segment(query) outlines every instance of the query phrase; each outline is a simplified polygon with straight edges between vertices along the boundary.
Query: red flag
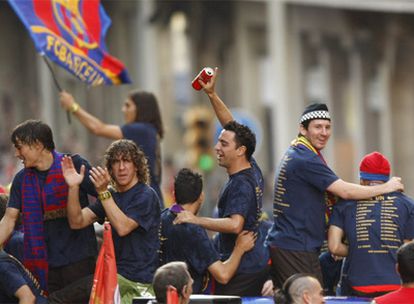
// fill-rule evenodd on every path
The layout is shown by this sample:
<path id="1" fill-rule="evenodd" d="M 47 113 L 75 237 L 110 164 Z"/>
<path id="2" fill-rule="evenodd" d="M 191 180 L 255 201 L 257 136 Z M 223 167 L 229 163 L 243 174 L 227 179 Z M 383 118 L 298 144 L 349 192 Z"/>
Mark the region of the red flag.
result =
<path id="1" fill-rule="evenodd" d="M 111 226 L 108 221 L 104 224 L 103 243 L 97 260 L 93 285 L 89 302 L 89 304 L 117 304 L 121 303 L 118 283 L 117 278 L 117 271 L 114 248 L 112 237 Z"/>

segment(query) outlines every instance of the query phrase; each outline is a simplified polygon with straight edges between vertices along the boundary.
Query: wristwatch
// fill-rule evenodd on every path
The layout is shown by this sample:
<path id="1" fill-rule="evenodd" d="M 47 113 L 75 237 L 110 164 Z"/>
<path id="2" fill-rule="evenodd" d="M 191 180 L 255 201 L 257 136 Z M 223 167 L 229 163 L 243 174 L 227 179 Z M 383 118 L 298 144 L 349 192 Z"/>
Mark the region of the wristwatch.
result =
<path id="1" fill-rule="evenodd" d="M 106 190 L 106 191 L 98 193 L 98 199 L 101 201 L 111 198 L 112 196 L 111 192 L 108 190 Z"/>

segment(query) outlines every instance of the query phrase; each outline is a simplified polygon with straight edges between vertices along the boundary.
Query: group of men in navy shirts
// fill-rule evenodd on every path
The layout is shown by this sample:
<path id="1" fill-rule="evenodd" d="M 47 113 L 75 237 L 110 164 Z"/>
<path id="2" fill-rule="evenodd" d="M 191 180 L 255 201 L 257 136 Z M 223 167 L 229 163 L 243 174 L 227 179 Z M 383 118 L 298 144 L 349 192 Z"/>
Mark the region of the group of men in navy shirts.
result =
<path id="1" fill-rule="evenodd" d="M 338 256 L 348 256 L 345 268 L 349 287 L 356 295 L 375 295 L 397 288 L 396 278 L 389 267 L 384 271 L 379 265 L 395 263 L 397 247 L 413 238 L 414 202 L 400 192 L 403 188 L 400 177 L 389 177 L 389 165 L 380 153 L 370 156 L 361 168 L 361 185 L 349 183 L 342 180 L 328 167 L 320 152 L 326 145 L 331 134 L 331 119 L 327 106 L 323 104 L 310 104 L 301 115 L 298 135 L 286 152 L 276 171 L 274 194 L 274 222 L 268 234 L 260 221 L 264 181 L 261 170 L 253 156 L 256 142 L 254 133 L 247 127 L 234 121 L 232 114 L 214 90 L 218 69 L 208 83 L 200 82 L 223 128 L 215 148 L 218 164 L 225 169 L 229 177 L 218 199 L 218 218 L 202 217 L 197 214 L 203 201 L 202 180 L 200 175 L 188 169 L 181 169 L 175 180 L 175 204 L 161 213 L 159 199 L 156 193 L 149 185 L 149 170 L 145 155 L 132 141 L 123 139 L 113 142 L 105 153 L 105 167 L 92 167 L 78 155 L 69 156 L 56 152 L 50 127 L 39 121 L 29 120 L 16 127 L 11 138 L 16 150 L 16 156 L 23 161 L 24 167 L 14 178 L 7 210 L 0 224 L 0 244 L 4 244 L 13 232 L 20 214 L 24 224 L 23 264 L 34 276 L 36 284 L 10 287 L 4 292 L 10 297 L 19 297 L 22 288 L 26 291 L 38 286 L 41 292 L 36 294 L 39 298 L 48 293 L 50 302 L 87 302 L 91 285 L 97 248 L 92 224 L 107 218 L 113 226 L 119 286 L 123 303 L 130 303 L 134 296 L 153 295 L 152 278 L 158 265 L 174 261 L 185 261 L 194 282 L 194 293 L 210 292 L 225 295 L 258 296 L 266 293 L 272 279 L 275 288 L 281 288 L 286 279 L 297 273 L 309 273 L 322 282 L 321 268 L 318 257 L 326 236 L 326 209 L 334 204 L 337 197 L 347 200 L 335 204 L 331 221 L 329 248 Z M 366 276 L 355 276 L 355 272 L 369 260 L 373 270 L 365 270 Z M 206 230 L 218 232 L 213 242 L 208 238 Z M 89 205 L 88 194 L 97 197 L 97 201 Z M 380 285 L 379 290 L 374 290 L 371 285 Z"/>

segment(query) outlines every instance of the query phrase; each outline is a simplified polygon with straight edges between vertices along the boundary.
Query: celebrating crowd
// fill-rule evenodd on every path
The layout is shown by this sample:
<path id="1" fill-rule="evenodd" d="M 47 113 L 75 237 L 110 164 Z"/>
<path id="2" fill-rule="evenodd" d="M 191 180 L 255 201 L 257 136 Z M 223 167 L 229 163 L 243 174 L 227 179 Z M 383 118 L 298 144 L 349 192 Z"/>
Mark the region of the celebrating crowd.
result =
<path id="1" fill-rule="evenodd" d="M 105 152 L 103 166 L 93 167 L 79 155 L 57 153 L 51 128 L 41 121 L 29 120 L 18 125 L 10 136 L 17 156 L 25 167 L 16 174 L 0 224 L 0 244 L 5 248 L 0 251 L 0 303 L 87 303 L 90 297 L 98 245 L 92 223 L 109 221 L 112 227 L 121 303 L 131 303 L 134 297 L 155 295 L 159 303 L 165 303 L 167 287 L 174 286 L 182 303 L 187 303 L 191 294 L 235 295 L 245 297 L 274 296 L 276 303 L 323 303 L 323 270 L 328 266 L 318 257 L 327 240 L 328 255 L 341 263 L 340 286 L 336 289 L 337 294 L 375 298 L 378 303 L 411 303 L 414 291 L 414 201 L 402 193 L 404 187 L 399 177 L 390 177 L 391 166 L 385 156 L 377 152 L 366 155 L 360 164 L 360 184 L 349 183 L 339 178 L 329 167 L 321 154 L 331 136 L 331 117 L 326 104 L 314 103 L 306 107 L 300 118 L 299 131 L 281 160 L 275 174 L 273 220 L 271 227 L 262 219 L 262 201 L 264 181 L 261 169 L 254 157 L 256 142 L 255 134 L 246 126 L 235 121 L 231 112 L 217 94 L 215 89 L 218 68 L 208 83 L 200 82 L 223 129 L 214 148 L 219 166 L 226 170 L 228 177 L 217 202 L 218 216 L 214 218 L 198 216 L 204 197 L 202 176 L 186 167 L 179 171 L 174 182 L 175 203 L 164 210 L 160 187 L 160 141 L 164 134 L 159 109 L 154 95 L 144 92 L 132 92 L 123 106 L 126 124 L 122 126 L 106 124 L 81 108 L 70 93 L 62 92 L 60 98 L 62 107 L 72 113 L 88 129 L 95 134 L 114 139 Z M 20 262 L 17 250 L 8 249 L 16 232 L 20 232 Z M 209 238 L 206 230 L 217 232 L 213 240 Z"/>

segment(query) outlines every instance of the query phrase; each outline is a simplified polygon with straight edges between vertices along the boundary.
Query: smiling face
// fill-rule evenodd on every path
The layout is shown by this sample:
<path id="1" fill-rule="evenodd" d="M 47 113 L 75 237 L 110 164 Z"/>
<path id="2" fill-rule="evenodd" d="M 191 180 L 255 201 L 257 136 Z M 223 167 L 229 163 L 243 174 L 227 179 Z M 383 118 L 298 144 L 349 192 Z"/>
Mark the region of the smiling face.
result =
<path id="1" fill-rule="evenodd" d="M 117 186 L 118 191 L 123 192 L 128 190 L 133 187 L 137 182 L 138 184 L 137 169 L 132 161 L 129 157 L 118 156 L 113 162 L 111 168 L 111 174 Z"/>
<path id="2" fill-rule="evenodd" d="M 127 98 L 123 106 L 122 107 L 122 111 L 124 115 L 124 121 L 127 123 L 131 123 L 135 121 L 136 121 L 137 113 L 137 108 L 134 102 L 129 98 Z"/>
<path id="3" fill-rule="evenodd" d="M 235 133 L 231 131 L 223 130 L 220 135 L 217 143 L 214 148 L 217 156 L 217 160 L 219 165 L 227 169 L 231 167 L 231 166 L 237 158 L 240 151 L 238 150 L 242 147 L 237 148 L 237 145 L 235 139 Z"/>
<path id="4" fill-rule="evenodd" d="M 30 168 L 37 167 L 39 163 L 39 161 L 41 157 L 41 153 L 43 149 L 43 147 L 40 143 L 36 143 L 31 145 L 25 144 L 18 140 L 14 146 L 15 148 L 15 156 L 21 160 L 25 168 Z"/>
<path id="5" fill-rule="evenodd" d="M 331 123 L 329 120 L 321 119 L 313 119 L 309 124 L 306 130 L 303 125 L 300 125 L 300 133 L 308 139 L 312 146 L 318 150 L 322 150 L 326 145 L 331 135 Z"/>

